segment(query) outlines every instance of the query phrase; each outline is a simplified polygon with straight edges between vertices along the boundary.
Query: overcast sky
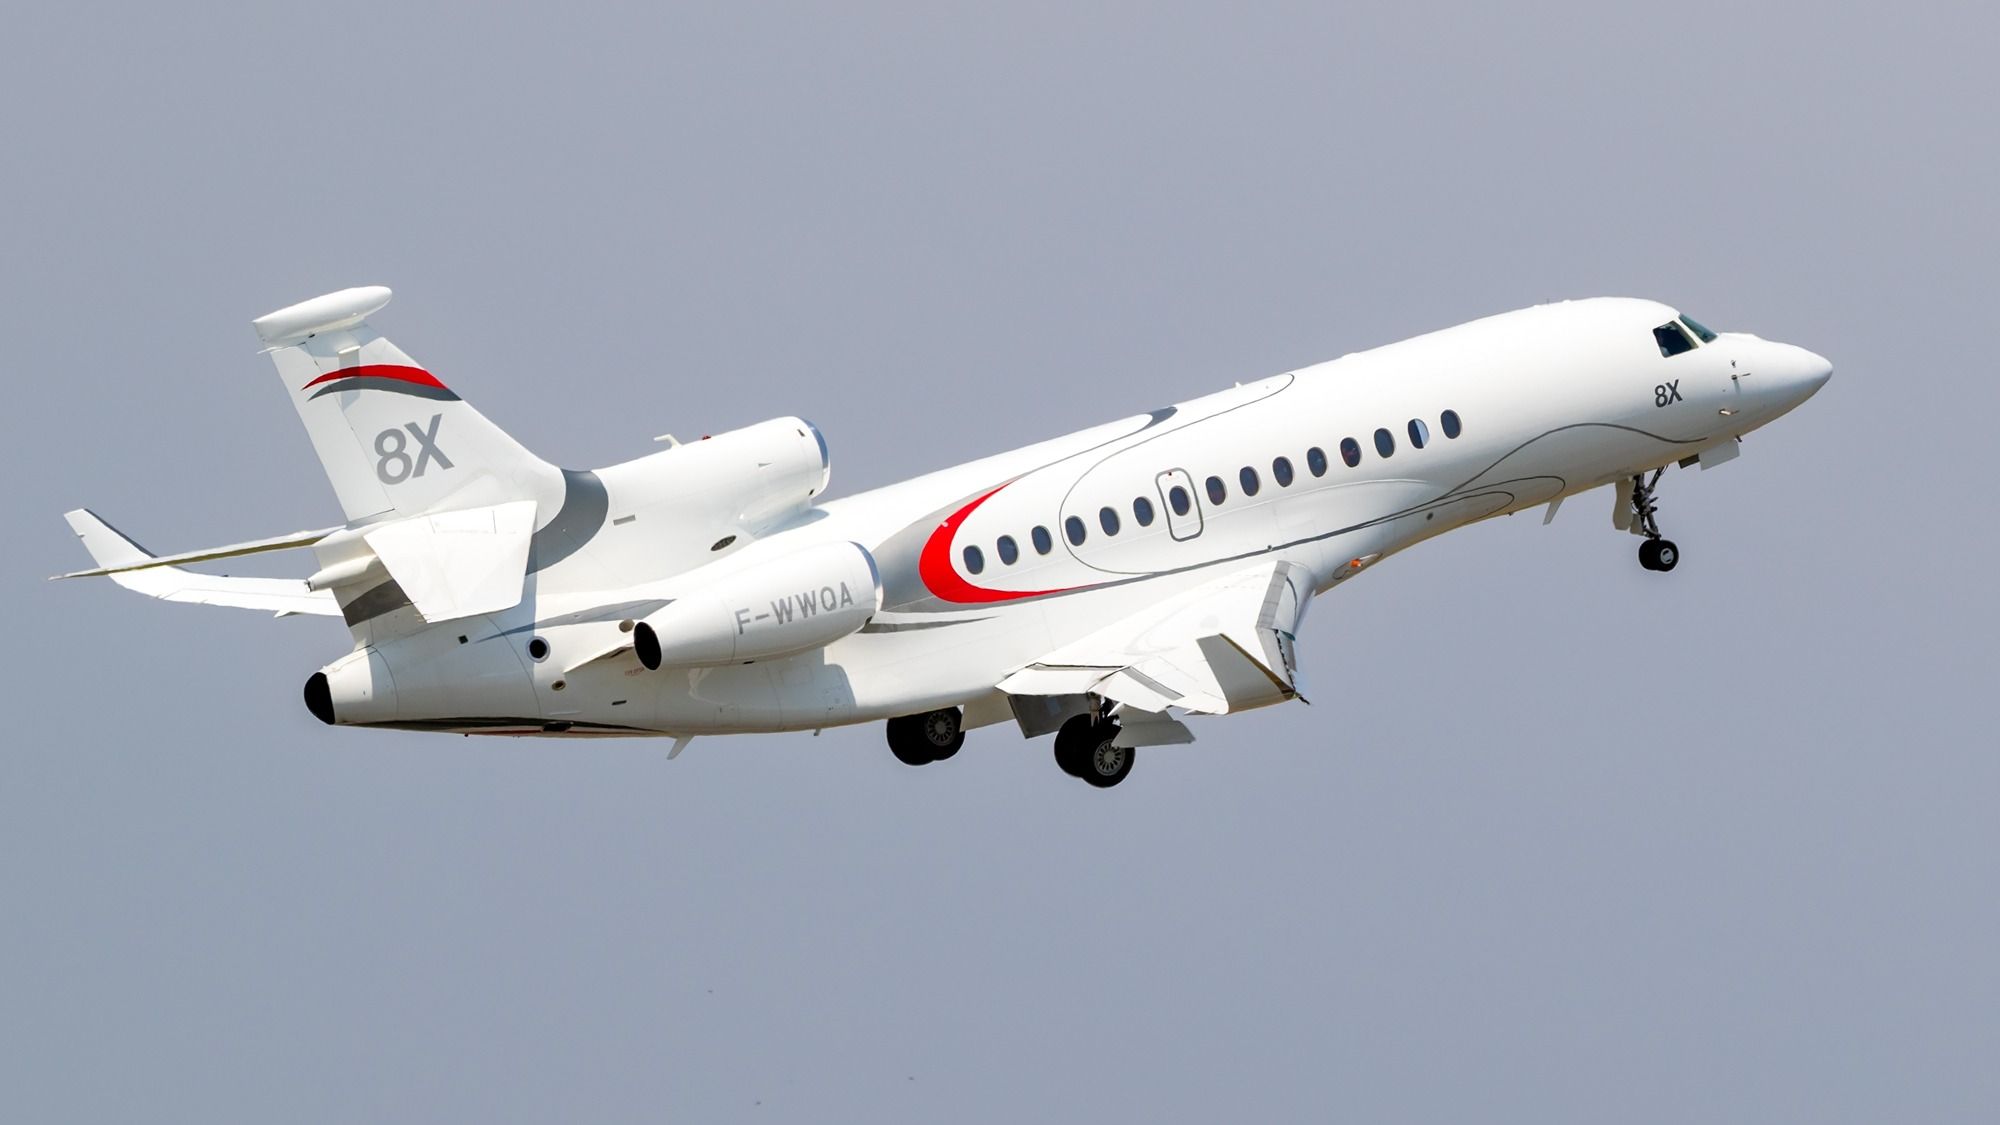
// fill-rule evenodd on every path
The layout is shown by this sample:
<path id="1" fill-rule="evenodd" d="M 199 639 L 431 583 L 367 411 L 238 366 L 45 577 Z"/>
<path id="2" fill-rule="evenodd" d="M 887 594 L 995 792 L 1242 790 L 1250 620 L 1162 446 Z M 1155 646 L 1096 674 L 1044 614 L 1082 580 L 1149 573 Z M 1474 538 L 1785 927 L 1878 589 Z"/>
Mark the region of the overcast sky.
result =
<path id="1" fill-rule="evenodd" d="M 1013 3 L 942 15 L 925 6 L 709 15 L 559 4 L 536 16 L 354 3 L 277 14 L 270 5 L 37 5 L 10 13 L 0 87 L 0 319 L 8 344 L 6 736 L 0 810 L 0 1117 L 37 1122 L 736 1120 L 1989 1121 L 2000 1115 L 2000 762 L 1994 755 L 1993 317 L 2000 199 L 1990 8 L 1533 5 L 1178 11 Z M 838 495 L 1480 315 L 1570 295 L 1637 294 L 1831 357 L 1833 383 L 1717 472 L 1667 474 L 1661 519 L 1686 556 L 1671 577 L 1642 572 L 1604 494 L 1431 541 L 1317 603 L 1299 648 L 1310 705 L 1195 722 L 1197 745 L 1145 752 L 1127 785 L 1102 793 L 1059 775 L 1046 743 L 987 728 L 949 764 L 901 767 L 874 728 L 698 741 L 672 764 L 658 742 L 512 741 L 323 728 L 299 703 L 302 680 L 349 644 L 336 623 L 151 603 L 101 582 L 44 583 L 86 562 L 59 513 L 86 503 L 157 551 L 325 526 L 339 511 L 247 321 L 307 295 L 374 282 L 398 291 L 378 326 L 532 449 L 580 469 L 641 456 L 656 433 L 702 434 L 797 412 L 829 436 Z"/>

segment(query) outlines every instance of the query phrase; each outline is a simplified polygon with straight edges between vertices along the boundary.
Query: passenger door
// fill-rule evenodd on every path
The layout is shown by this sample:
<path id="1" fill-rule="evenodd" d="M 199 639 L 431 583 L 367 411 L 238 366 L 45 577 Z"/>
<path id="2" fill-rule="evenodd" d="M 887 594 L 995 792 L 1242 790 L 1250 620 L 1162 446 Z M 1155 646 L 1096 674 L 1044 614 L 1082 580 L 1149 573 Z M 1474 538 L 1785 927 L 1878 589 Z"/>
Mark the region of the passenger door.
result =
<path id="1" fill-rule="evenodd" d="M 1177 541 L 1186 541 L 1199 536 L 1203 528 L 1203 518 L 1192 478 L 1185 469 L 1171 469 L 1157 474 L 1156 483 L 1166 516 L 1170 536 Z"/>

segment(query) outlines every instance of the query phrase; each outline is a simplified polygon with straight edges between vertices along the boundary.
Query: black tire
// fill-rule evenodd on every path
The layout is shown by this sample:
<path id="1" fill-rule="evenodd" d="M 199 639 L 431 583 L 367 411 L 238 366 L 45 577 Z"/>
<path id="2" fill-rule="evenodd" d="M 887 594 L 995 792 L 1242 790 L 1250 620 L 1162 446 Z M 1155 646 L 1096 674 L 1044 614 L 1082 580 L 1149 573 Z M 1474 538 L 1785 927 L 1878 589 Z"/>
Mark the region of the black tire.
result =
<path id="1" fill-rule="evenodd" d="M 1093 743 L 1081 773 L 1082 779 L 1097 788 L 1109 788 L 1122 782 L 1131 773 L 1137 753 L 1134 748 L 1120 748 L 1112 744 L 1120 730 L 1115 722 L 1103 722 L 1093 728 Z"/>
<path id="2" fill-rule="evenodd" d="M 1663 539 L 1655 541 L 1656 547 L 1653 569 L 1662 572 L 1670 572 L 1677 566 L 1679 557 L 1677 545 L 1673 541 Z"/>
<path id="3" fill-rule="evenodd" d="M 932 761 L 942 761 L 953 757 L 964 744 L 965 736 L 962 726 L 962 714 L 958 708 L 946 708 L 912 718 L 911 722 L 916 734 L 916 739 L 929 754 Z"/>
<path id="4" fill-rule="evenodd" d="M 1652 571 L 1660 569 L 1658 563 L 1660 540 L 1650 539 L 1642 540 L 1638 552 L 1639 560 L 1642 567 L 1647 570 Z"/>
<path id="5" fill-rule="evenodd" d="M 1077 715 L 1067 720 L 1059 730 L 1054 741 L 1054 755 L 1056 763 L 1063 772 L 1072 777 L 1081 778 L 1090 753 L 1093 723 L 1089 715 Z"/>
<path id="6" fill-rule="evenodd" d="M 934 758 L 914 715 L 889 719 L 885 728 L 886 739 L 893 755 L 902 763 L 912 766 L 919 766 L 931 763 Z"/>

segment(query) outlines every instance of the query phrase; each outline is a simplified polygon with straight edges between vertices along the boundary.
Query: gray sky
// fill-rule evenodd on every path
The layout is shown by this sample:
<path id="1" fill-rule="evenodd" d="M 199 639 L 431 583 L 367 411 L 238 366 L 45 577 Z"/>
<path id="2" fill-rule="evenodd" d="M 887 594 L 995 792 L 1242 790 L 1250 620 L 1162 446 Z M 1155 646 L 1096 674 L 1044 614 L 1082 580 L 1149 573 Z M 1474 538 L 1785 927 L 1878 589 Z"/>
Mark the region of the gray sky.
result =
<path id="1" fill-rule="evenodd" d="M 0 322 L 9 340 L 6 780 L 0 784 L 0 1097 L 18 1121 L 733 1120 L 1991 1121 L 2000 1111 L 2000 763 L 1993 751 L 1992 315 L 2000 240 L 1989 9 L 1532 5 L 1523 10 L 1072 11 L 1071 5 L 681 14 L 557 5 L 536 16 L 356 3 L 290 13 L 207 5 L 35 6 L 7 17 Z M 41 582 L 84 563 L 58 513 L 88 503 L 155 550 L 183 549 L 333 522 L 338 510 L 247 320 L 322 290 L 371 282 L 399 291 L 381 327 L 530 447 L 576 468 L 639 456 L 658 432 L 707 433 L 796 411 L 829 435 L 839 494 L 1450 323 L 1563 295 L 1640 294 L 1832 357 L 1835 381 L 1721 471 L 1667 476 L 1661 515 L 1686 557 L 1671 578 L 1641 572 L 1602 495 L 1433 541 L 1317 604 L 1300 646 L 1311 705 L 1198 722 L 1198 745 L 1145 753 L 1129 784 L 1105 794 L 1060 776 L 1046 744 L 987 729 L 953 762 L 912 771 L 890 758 L 878 729 L 698 742 L 674 764 L 654 742 L 521 742 L 327 730 L 299 704 L 302 679 L 348 644 L 335 625 L 152 603 L 104 584 Z"/>

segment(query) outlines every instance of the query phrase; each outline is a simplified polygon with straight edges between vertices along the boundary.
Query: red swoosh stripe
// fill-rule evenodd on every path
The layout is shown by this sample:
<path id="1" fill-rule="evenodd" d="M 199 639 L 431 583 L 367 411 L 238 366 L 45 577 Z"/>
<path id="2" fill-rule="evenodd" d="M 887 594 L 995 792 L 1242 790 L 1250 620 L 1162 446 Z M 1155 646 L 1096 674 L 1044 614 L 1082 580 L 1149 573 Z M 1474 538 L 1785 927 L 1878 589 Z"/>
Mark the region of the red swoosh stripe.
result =
<path id="1" fill-rule="evenodd" d="M 349 378 L 366 377 L 393 380 L 444 390 L 449 390 L 429 372 L 421 368 L 407 365 L 375 364 L 339 369 L 320 375 L 304 386 L 303 391 L 322 384 Z"/>
<path id="2" fill-rule="evenodd" d="M 951 561 L 954 532 L 975 509 L 1007 485 L 1002 484 L 976 498 L 939 524 L 921 548 L 918 563 L 919 579 L 932 594 L 946 601 L 958 603 L 991 603 L 1065 592 L 1077 587 L 1042 590 L 1009 591 L 989 589 L 971 584 L 958 574 Z"/>

